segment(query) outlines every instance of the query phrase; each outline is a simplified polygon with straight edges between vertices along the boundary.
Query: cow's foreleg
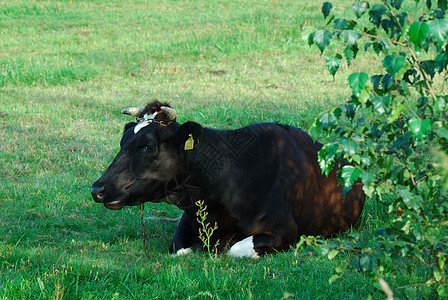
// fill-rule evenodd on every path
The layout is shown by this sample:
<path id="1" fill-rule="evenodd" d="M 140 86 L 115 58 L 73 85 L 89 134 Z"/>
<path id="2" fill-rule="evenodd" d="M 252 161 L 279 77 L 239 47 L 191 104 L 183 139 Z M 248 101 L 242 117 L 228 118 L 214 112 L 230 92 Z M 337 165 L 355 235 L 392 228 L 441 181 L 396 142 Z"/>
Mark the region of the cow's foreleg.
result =
<path id="1" fill-rule="evenodd" d="M 191 225 L 190 217 L 184 212 L 176 230 L 175 235 L 169 249 L 169 253 L 176 255 L 181 255 L 191 253 L 193 246 L 197 240 L 197 235 L 193 229 Z"/>
<path id="2" fill-rule="evenodd" d="M 272 253 L 278 251 L 287 250 L 291 241 L 286 241 L 285 237 L 282 238 L 282 235 L 268 234 L 255 234 L 257 235 L 250 236 L 234 244 L 230 249 L 228 253 L 230 256 L 239 257 L 244 257 L 257 258 L 265 254 Z"/>

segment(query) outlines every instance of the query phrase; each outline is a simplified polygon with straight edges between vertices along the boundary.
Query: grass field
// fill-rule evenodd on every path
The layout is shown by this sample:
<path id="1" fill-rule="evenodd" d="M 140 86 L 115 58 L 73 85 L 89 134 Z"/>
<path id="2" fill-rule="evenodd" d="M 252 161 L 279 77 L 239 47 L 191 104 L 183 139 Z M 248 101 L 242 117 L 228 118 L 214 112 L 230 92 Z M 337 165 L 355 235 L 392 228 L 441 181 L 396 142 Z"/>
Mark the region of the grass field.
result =
<path id="1" fill-rule="evenodd" d="M 306 128 L 307 122 L 320 112 L 346 99 L 349 94 L 347 73 L 372 67 L 373 57 L 365 56 L 348 70 L 345 66 L 334 80 L 323 68 L 324 62 L 316 48 L 309 48 L 301 38 L 300 25 L 303 21 L 321 22 L 320 1 L 204 1 L 135 1 L 125 0 L 101 1 L 0 1 L 0 299 L 212 299 L 279 299 L 286 298 L 309 299 L 361 299 L 374 292 L 368 278 L 357 272 L 328 285 L 334 267 L 348 263 L 349 254 L 341 254 L 329 261 L 312 254 L 296 254 L 292 251 L 258 259 L 233 259 L 223 254 L 212 260 L 203 251 L 179 258 L 167 255 L 167 248 L 174 234 L 176 224 L 146 221 L 150 258 L 144 255 L 140 223 L 140 211 L 137 207 L 111 211 L 92 201 L 89 191 L 91 184 L 100 176 L 118 150 L 123 126 L 130 119 L 119 112 L 126 106 L 142 106 L 153 98 L 169 102 L 178 111 L 178 122 L 193 120 L 209 127 L 233 128 L 261 121 L 278 122 Z M 376 227 L 385 221 L 384 208 L 369 200 L 359 225 L 354 229 L 366 243 Z M 416 265 L 402 264 L 396 270 L 386 270 L 386 279 L 400 285 L 409 285 L 425 279 L 426 273 Z M 162 204 L 146 204 L 145 215 L 177 217 L 181 212 L 174 207 Z M 350 1 L 337 1 L 334 9 L 349 12 Z"/>

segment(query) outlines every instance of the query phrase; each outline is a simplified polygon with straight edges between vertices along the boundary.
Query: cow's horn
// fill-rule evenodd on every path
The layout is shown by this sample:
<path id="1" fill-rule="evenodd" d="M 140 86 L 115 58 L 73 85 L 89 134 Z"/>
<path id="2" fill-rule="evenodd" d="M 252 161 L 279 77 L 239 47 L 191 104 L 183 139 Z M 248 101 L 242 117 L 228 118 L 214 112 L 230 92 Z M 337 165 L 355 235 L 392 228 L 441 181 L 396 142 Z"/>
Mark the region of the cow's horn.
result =
<path id="1" fill-rule="evenodd" d="M 176 111 L 172 108 L 164 106 L 161 106 L 160 109 L 167 115 L 169 120 L 174 120 L 176 117 Z"/>
<path id="2" fill-rule="evenodd" d="M 132 116 L 139 117 L 140 115 L 143 111 L 143 109 L 134 107 L 128 107 L 130 108 L 126 108 L 121 111 L 122 114 L 130 115 Z"/>

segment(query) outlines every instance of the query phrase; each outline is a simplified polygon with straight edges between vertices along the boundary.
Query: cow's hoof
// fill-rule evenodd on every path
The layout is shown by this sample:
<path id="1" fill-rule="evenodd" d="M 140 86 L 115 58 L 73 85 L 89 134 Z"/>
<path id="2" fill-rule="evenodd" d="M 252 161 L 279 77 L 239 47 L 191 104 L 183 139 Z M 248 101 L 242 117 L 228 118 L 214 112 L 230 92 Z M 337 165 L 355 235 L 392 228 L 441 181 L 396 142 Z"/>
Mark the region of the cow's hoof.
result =
<path id="1" fill-rule="evenodd" d="M 175 256 L 179 256 L 186 255 L 192 253 L 192 248 L 181 248 L 183 249 L 178 249 L 180 250 L 176 251 Z"/>
<path id="2" fill-rule="evenodd" d="M 240 257 L 257 258 L 259 257 L 258 253 L 254 250 L 253 236 L 251 236 L 247 238 L 238 242 L 233 245 L 228 252 L 228 255 L 235 257 Z"/>

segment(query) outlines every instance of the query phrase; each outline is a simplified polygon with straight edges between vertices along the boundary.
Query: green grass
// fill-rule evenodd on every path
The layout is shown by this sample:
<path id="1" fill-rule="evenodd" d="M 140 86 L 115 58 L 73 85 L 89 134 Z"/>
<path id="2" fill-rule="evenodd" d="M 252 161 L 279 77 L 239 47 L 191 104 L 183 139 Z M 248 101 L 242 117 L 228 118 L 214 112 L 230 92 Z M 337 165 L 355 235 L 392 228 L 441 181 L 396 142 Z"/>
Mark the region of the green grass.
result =
<path id="1" fill-rule="evenodd" d="M 92 201 L 89 191 L 91 184 L 99 177 L 118 151 L 122 128 L 130 118 L 119 114 L 122 107 L 141 106 L 153 98 L 170 102 L 178 112 L 180 122 L 194 120 L 206 126 L 218 128 L 234 128 L 261 121 L 278 122 L 306 128 L 307 122 L 324 110 L 345 100 L 350 93 L 346 79 L 349 72 L 371 68 L 373 58 L 367 55 L 349 70 L 345 65 L 335 80 L 323 69 L 324 63 L 317 49 L 308 47 L 300 36 L 300 24 L 305 20 L 322 21 L 319 2 L 313 1 L 95 1 L 0 1 L 0 161 L 0 299 L 117 299 L 188 298 L 277 299 L 290 297 L 299 299 L 364 298 L 374 291 L 367 278 L 356 272 L 328 285 L 335 266 L 347 264 L 349 254 L 342 254 L 329 261 L 312 254 L 296 255 L 292 251 L 255 260 L 230 258 L 223 254 L 213 261 L 202 251 L 183 257 L 171 257 L 166 252 L 177 225 L 147 221 L 150 258 L 145 258 L 141 234 L 139 208 L 126 208 L 120 211 L 110 211 Z M 369 200 L 359 225 L 355 229 L 366 243 L 377 226 L 386 219 L 383 208 Z M 417 266 L 404 264 L 404 268 L 388 270 L 386 279 L 406 285 L 421 281 L 427 274 Z M 181 212 L 168 204 L 147 204 L 146 215 L 178 216 Z M 342 1 L 334 8 L 349 13 L 350 2 Z"/>

